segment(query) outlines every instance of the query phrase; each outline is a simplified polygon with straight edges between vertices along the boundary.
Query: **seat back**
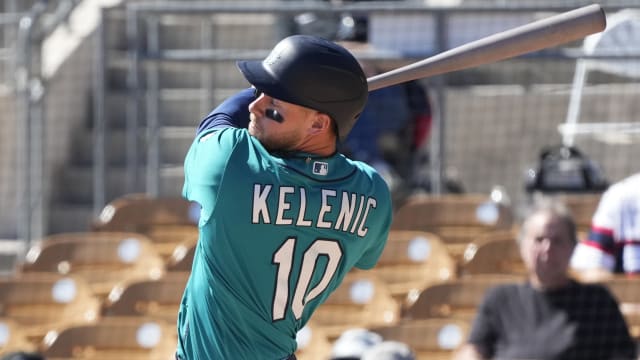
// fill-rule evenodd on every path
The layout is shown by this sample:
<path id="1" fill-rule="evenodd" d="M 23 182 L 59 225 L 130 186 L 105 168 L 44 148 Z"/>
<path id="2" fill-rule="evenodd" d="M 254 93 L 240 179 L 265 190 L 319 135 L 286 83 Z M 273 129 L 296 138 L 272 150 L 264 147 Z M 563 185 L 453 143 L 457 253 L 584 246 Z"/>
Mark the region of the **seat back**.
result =
<path id="1" fill-rule="evenodd" d="M 21 326 L 30 341 L 40 341 L 47 331 L 71 324 L 80 324 L 94 322 L 99 317 L 100 309 L 100 302 L 93 294 L 87 282 L 82 278 L 75 276 L 64 276 L 59 274 L 37 273 L 32 274 L 26 273 L 12 277 L 0 279 L 0 316 L 12 319 Z"/>
<path id="2" fill-rule="evenodd" d="M 141 317 L 112 317 L 103 319 L 99 322 L 94 324 L 68 327 L 58 332 L 48 334 L 43 352 L 48 360 L 57 359 L 82 358 L 111 359 L 175 359 L 175 352 L 177 341 L 175 325 L 166 323 L 157 319 Z"/>
<path id="3" fill-rule="evenodd" d="M 36 351 L 36 344 L 28 339 L 28 335 L 25 329 L 11 318 L 0 318 L 0 354 L 5 354 L 20 351 L 31 352 Z"/>
<path id="4" fill-rule="evenodd" d="M 168 197 L 156 198 L 150 197 L 144 194 L 129 194 L 114 200 L 105 206 L 97 220 L 92 224 L 93 230 L 108 231 L 144 231 L 151 225 L 196 225 L 199 214 L 199 208 L 195 207 L 192 203 L 181 197 Z"/>
<path id="5" fill-rule="evenodd" d="M 162 259 L 153 248 L 150 239 L 142 234 L 125 232 L 77 232 L 73 233 L 64 233 L 50 236 L 30 249 L 20 271 L 27 273 L 32 272 L 45 272 L 65 274 L 74 274 L 85 278 L 90 285 L 92 290 L 97 296 L 104 298 L 116 284 L 124 280 L 143 279 L 158 279 L 164 272 L 164 263 Z"/>
<path id="6" fill-rule="evenodd" d="M 187 242 L 177 246 L 174 250 L 171 256 L 166 261 L 166 270 L 170 272 L 180 272 L 191 271 L 196 248 L 198 242 Z"/>
<path id="7" fill-rule="evenodd" d="M 318 327 L 314 326 L 313 321 L 309 321 L 297 334 L 296 339 L 298 346 L 296 353 L 295 353 L 297 360 L 326 360 L 330 358 L 332 348 L 332 344 L 325 333 Z"/>
<path id="8" fill-rule="evenodd" d="M 400 312 L 400 306 L 392 296 L 386 284 L 372 273 L 354 270 L 346 275 L 341 285 L 328 297 L 326 301 L 317 308 L 313 316 L 314 324 L 324 332 L 329 339 L 335 339 L 344 331 L 349 328 L 392 324 L 399 320 Z"/>
<path id="9" fill-rule="evenodd" d="M 412 197 L 399 207 L 394 216 L 392 229 L 403 230 L 417 230 L 431 232 L 439 235 L 451 254 L 457 259 L 461 257 L 466 245 L 481 234 L 501 229 L 507 229 L 511 228 L 513 221 L 512 209 L 502 204 L 494 202 L 487 196 L 480 194 L 464 194 L 460 195 L 417 195 Z"/>
<path id="10" fill-rule="evenodd" d="M 186 241 L 196 242 L 198 237 L 197 223 L 199 215 L 199 206 L 180 197 L 173 197 L 153 198 L 143 194 L 130 194 L 114 200 L 105 206 L 99 217 L 92 225 L 92 230 L 103 231 L 123 231 L 143 233 L 150 238 L 157 252 L 166 260 L 170 256 L 177 245 Z"/>
<path id="11" fill-rule="evenodd" d="M 509 231 L 494 233 L 479 239 L 468 245 L 464 253 L 464 260 L 460 270 L 461 276 L 481 274 L 509 274 L 526 275 L 526 269 L 520 254 L 520 250 L 516 240 L 516 233 Z"/>
<path id="12" fill-rule="evenodd" d="M 502 284 L 524 281 L 524 276 L 514 275 L 483 274 L 463 277 L 444 283 L 432 285 L 421 292 L 414 304 L 403 313 L 403 318 L 416 319 L 420 319 L 436 317 L 451 317 L 469 320 L 474 316 L 478 306 L 484 297 L 485 292 L 490 288 Z"/>
<path id="13" fill-rule="evenodd" d="M 401 230 L 390 230 L 387 243 L 376 266 L 370 271 L 387 284 L 393 296 L 404 305 L 409 305 L 414 301 L 420 291 L 432 284 L 450 280 L 456 276 L 456 263 L 447 250 L 440 237 L 435 234 L 421 231 Z"/>
<path id="14" fill-rule="evenodd" d="M 424 319 L 405 320 L 397 324 L 391 326 L 371 328 L 371 331 L 379 334 L 386 340 L 398 341 L 407 344 L 415 353 L 417 359 L 449 359 L 453 354 L 454 350 L 460 347 L 465 341 L 469 332 L 470 326 L 470 321 L 458 319 L 428 318 Z"/>
<path id="15" fill-rule="evenodd" d="M 175 323 L 185 286 L 189 276 L 189 272 L 171 272 L 165 274 L 162 278 L 155 280 L 142 280 L 122 283 L 115 286 L 104 303 L 103 310 L 103 316 L 144 316 L 160 318 L 170 323 Z"/>
<path id="16" fill-rule="evenodd" d="M 430 231 L 434 227 L 450 226 L 452 227 L 459 226 L 476 227 L 484 229 L 508 228 L 512 225 L 513 219 L 511 207 L 492 201 L 489 196 L 482 194 L 462 194 L 432 195 L 419 194 L 411 197 L 399 207 L 394 217 L 393 229 Z"/>

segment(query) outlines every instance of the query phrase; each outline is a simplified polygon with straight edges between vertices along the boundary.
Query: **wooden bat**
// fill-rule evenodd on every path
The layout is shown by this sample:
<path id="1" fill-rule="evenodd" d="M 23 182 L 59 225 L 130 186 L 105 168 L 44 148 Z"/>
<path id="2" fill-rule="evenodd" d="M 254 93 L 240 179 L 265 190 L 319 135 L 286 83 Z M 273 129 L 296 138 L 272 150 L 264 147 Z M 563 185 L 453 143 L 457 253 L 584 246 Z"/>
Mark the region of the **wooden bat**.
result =
<path id="1" fill-rule="evenodd" d="M 486 37 L 457 47 L 433 56 L 399 68 L 368 78 L 368 87 L 369 91 L 413 80 L 473 67 L 514 57 L 527 53 L 567 43 L 604 30 L 606 26 L 606 18 L 603 10 L 597 3 L 559 14 Z"/>

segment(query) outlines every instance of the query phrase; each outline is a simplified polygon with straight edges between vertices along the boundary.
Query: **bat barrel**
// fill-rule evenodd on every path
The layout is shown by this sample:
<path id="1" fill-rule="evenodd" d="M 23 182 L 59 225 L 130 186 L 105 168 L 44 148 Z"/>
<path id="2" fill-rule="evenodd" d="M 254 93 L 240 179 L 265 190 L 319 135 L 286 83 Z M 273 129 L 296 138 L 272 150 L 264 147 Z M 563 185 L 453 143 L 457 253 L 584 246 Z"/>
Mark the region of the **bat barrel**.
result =
<path id="1" fill-rule="evenodd" d="M 397 69 L 368 78 L 368 87 L 370 91 L 408 81 L 473 67 L 514 57 L 527 53 L 559 45 L 577 40 L 591 34 L 604 30 L 606 26 L 606 19 L 603 9 L 597 4 L 593 4 L 537 21 L 480 39 Z"/>

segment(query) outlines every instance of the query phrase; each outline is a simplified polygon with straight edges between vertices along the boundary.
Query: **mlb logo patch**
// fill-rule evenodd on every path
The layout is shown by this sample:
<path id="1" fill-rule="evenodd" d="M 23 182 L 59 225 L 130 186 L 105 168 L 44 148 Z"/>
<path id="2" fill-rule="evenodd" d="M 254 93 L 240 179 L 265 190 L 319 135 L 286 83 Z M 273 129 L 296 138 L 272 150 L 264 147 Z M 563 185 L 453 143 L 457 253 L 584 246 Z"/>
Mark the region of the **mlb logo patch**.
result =
<path id="1" fill-rule="evenodd" d="M 317 161 L 313 163 L 313 168 L 312 172 L 316 175 L 320 175 L 324 176 L 328 174 L 328 164 L 329 163 Z"/>

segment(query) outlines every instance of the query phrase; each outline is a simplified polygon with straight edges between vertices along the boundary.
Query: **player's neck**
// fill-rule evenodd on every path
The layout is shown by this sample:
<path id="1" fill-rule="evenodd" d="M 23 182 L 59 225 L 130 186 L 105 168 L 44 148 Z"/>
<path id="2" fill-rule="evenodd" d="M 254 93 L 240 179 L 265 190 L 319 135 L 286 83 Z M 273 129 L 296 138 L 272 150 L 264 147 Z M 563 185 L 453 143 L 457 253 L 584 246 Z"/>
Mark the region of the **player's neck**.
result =
<path id="1" fill-rule="evenodd" d="M 336 144 L 335 137 L 331 136 L 325 136 L 324 134 L 317 136 L 311 136 L 306 139 L 298 146 L 296 150 L 302 152 L 320 156 L 325 157 L 333 155 L 336 151 Z"/>

